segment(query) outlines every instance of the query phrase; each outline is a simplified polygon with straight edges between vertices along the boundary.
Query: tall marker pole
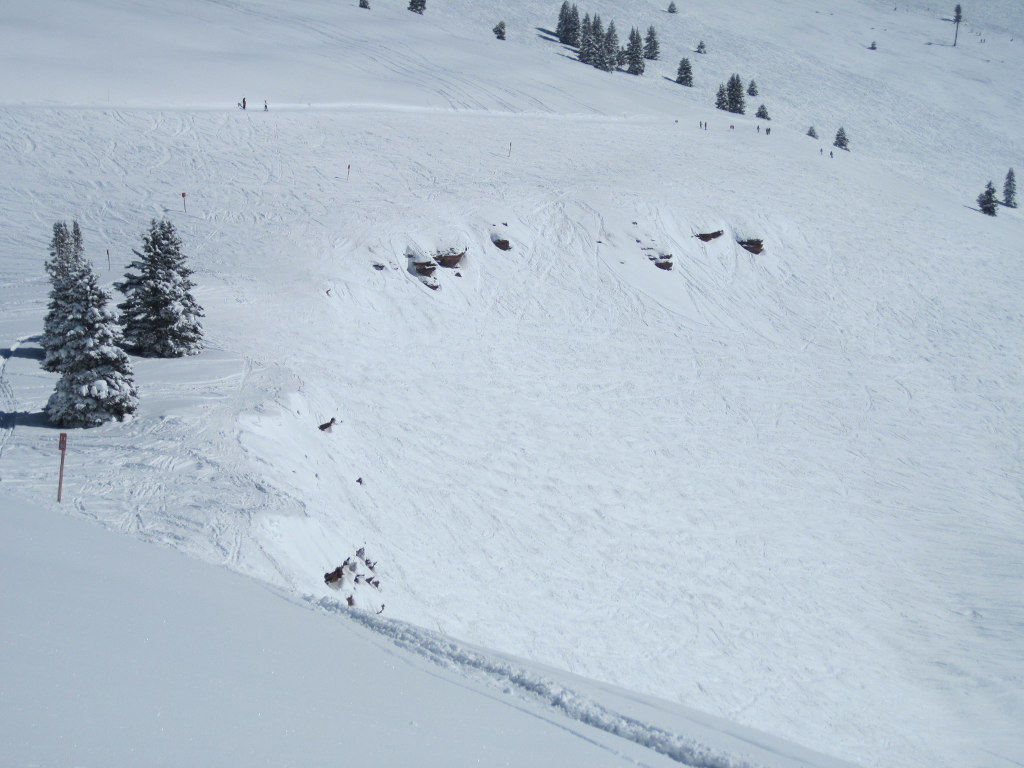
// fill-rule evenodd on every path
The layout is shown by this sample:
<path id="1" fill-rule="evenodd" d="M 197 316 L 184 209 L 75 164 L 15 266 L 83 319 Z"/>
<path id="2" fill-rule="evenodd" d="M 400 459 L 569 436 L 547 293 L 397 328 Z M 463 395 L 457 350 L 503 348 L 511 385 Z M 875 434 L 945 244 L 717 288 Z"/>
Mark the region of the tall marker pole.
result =
<path id="1" fill-rule="evenodd" d="M 187 207 L 185 197 L 186 199 L 186 193 L 182 191 L 181 195 L 183 202 L 183 208 L 185 213 L 187 213 Z"/>
<path id="2" fill-rule="evenodd" d="M 60 504 L 62 497 L 62 488 L 64 471 L 67 442 L 67 433 L 62 432 L 59 436 L 59 448 L 61 455 L 57 500 Z"/>

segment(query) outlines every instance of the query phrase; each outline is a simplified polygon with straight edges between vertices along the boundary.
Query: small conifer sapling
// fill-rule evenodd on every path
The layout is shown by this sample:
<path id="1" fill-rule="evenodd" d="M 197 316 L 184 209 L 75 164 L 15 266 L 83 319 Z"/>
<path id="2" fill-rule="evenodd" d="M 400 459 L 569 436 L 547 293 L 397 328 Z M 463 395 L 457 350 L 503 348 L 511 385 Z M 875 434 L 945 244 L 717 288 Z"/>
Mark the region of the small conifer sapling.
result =
<path id="1" fill-rule="evenodd" d="M 1010 168 L 1006 175 L 1003 190 L 1003 204 L 1011 208 L 1017 208 L 1015 176 L 1013 168 Z"/>
<path id="2" fill-rule="evenodd" d="M 716 108 L 724 111 L 728 111 L 728 98 L 725 84 L 720 84 L 718 91 L 717 91 L 715 104 Z"/>
<path id="3" fill-rule="evenodd" d="M 693 86 L 693 77 L 691 64 L 688 58 L 681 58 L 677 72 L 676 83 L 686 86 L 691 87 Z"/>
<path id="4" fill-rule="evenodd" d="M 644 44 L 643 53 L 644 58 L 648 60 L 657 60 L 660 56 L 660 46 L 657 35 L 657 32 L 654 26 L 650 26 L 647 32 Z"/>
<path id="5" fill-rule="evenodd" d="M 984 191 L 979 196 L 976 200 L 981 211 L 987 215 L 995 217 L 997 213 L 997 204 L 996 191 L 993 183 L 989 181 Z"/>

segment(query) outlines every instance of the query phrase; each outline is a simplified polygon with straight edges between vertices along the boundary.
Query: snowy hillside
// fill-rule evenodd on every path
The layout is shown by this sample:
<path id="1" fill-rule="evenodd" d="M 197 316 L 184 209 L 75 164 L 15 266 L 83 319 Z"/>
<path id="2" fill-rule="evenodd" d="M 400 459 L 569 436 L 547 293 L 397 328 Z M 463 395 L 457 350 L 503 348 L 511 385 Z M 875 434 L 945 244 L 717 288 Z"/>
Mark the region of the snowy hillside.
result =
<path id="1" fill-rule="evenodd" d="M 956 49 L 949 9 L 929 2 L 678 2 L 678 15 L 646 0 L 578 5 L 627 31 L 656 26 L 663 56 L 640 78 L 585 67 L 551 37 L 560 2 L 431 1 L 421 17 L 398 0 L 270 2 L 43 0 L 0 8 L 0 210 L 0 489 L 18 504 L 54 498 L 57 433 L 40 413 L 57 379 L 37 365 L 48 287 L 42 265 L 54 220 L 76 219 L 103 283 L 119 280 L 152 217 L 172 218 L 195 270 L 208 347 L 198 358 L 133 361 L 142 407 L 135 421 L 70 432 L 63 511 L 255 577 L 308 606 L 356 605 L 452 638 L 708 713 L 864 766 L 1015 766 L 1024 758 L 1024 500 L 1024 326 L 1021 210 L 980 215 L 974 200 L 987 182 L 1024 166 L 1021 102 L 1024 9 L 1009 0 L 966 5 Z M 362 545 L 378 561 L 381 589 L 333 590 L 322 578 Z M 735 72 L 760 86 L 744 117 L 714 110 L 714 91 Z M 434 271 L 435 291 L 416 274 L 412 261 L 449 248 L 467 252 L 459 267 Z M 681 56 L 694 63 L 694 89 L 673 83 Z M 830 146 L 839 126 L 850 136 L 850 153 Z M 741 248 L 743 239 L 762 239 L 760 255 Z M 772 121 L 749 117 L 763 101 Z M 504 19 L 508 41 L 489 31 Z"/>

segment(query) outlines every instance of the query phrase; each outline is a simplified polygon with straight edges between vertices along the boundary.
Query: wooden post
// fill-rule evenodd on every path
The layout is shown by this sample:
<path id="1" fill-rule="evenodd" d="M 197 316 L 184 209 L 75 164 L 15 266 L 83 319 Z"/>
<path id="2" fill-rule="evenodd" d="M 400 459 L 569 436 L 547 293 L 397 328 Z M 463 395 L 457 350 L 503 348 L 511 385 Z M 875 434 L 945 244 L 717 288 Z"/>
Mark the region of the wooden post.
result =
<path id="1" fill-rule="evenodd" d="M 62 432 L 59 436 L 59 448 L 61 455 L 59 478 L 57 500 L 59 504 L 62 499 L 62 489 L 67 441 L 67 433 Z"/>

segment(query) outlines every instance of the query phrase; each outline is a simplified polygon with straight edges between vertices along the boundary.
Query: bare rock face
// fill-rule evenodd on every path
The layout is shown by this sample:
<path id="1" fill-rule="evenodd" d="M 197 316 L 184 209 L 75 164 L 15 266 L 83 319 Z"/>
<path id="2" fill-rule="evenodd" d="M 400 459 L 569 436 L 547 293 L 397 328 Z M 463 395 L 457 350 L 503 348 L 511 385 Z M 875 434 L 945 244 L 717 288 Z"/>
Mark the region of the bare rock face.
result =
<path id="1" fill-rule="evenodd" d="M 434 261 L 441 266 L 447 268 L 456 268 L 460 263 L 467 252 L 464 248 L 461 252 L 454 248 L 450 248 L 444 251 L 438 251 L 434 257 Z"/>

